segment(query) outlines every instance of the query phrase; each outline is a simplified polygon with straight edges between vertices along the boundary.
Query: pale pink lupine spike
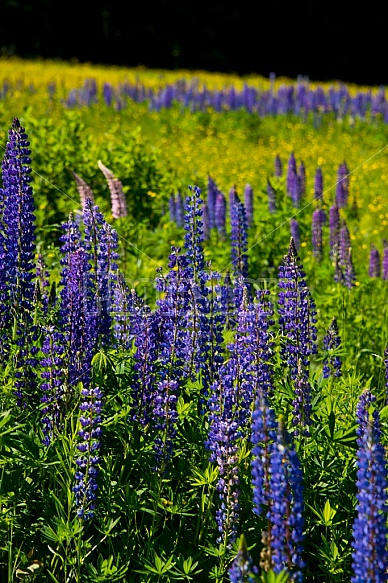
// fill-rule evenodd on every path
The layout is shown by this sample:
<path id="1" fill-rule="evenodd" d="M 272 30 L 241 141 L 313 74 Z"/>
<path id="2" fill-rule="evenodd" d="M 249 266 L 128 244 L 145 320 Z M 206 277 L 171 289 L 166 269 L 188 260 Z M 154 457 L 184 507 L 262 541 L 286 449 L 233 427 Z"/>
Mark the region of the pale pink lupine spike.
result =
<path id="1" fill-rule="evenodd" d="M 121 218 L 127 216 L 127 207 L 125 194 L 123 190 L 123 186 L 121 181 L 99 160 L 98 165 L 100 169 L 103 173 L 107 181 L 107 182 L 111 197 L 112 213 L 113 218 Z"/>
<path id="2" fill-rule="evenodd" d="M 94 196 L 91 188 L 84 179 L 75 172 L 71 171 L 72 176 L 74 177 L 79 194 L 82 207 L 83 208 L 85 207 L 85 203 L 88 198 L 94 201 Z"/>

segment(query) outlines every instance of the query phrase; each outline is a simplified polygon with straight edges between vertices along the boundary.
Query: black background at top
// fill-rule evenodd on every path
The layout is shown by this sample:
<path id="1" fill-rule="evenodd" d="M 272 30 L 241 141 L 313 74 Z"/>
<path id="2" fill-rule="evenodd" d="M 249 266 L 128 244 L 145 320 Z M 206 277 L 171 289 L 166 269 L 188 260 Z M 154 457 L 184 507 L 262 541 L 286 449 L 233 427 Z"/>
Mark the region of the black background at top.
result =
<path id="1" fill-rule="evenodd" d="M 46 0 L 0 0 L 0 53 L 29 57 L 60 58 L 99 63 L 172 69 L 176 68 L 195 69 L 243 74 L 258 73 L 268 77 L 271 72 L 295 78 L 300 74 L 317 81 L 334 80 L 375 85 L 388 84 L 388 38 L 386 21 L 380 7 L 373 2 L 359 9 L 350 1 L 336 2 L 287 3 L 233 0 L 227 7 L 226 2 L 198 0 L 166 0 L 112 1 L 68 0 L 63 3 Z"/>

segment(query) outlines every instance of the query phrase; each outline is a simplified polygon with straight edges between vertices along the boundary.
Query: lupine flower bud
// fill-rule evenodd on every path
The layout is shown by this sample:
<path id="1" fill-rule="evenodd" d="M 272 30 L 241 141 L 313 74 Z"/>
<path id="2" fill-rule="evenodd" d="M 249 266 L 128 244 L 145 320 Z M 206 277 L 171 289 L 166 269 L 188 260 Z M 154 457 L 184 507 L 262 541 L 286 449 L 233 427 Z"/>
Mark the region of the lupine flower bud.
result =
<path id="1" fill-rule="evenodd" d="M 80 199 L 82 210 L 85 206 L 87 198 L 94 201 L 94 196 L 91 188 L 84 179 L 75 172 L 71 170 L 71 173 L 75 180 Z"/>
<path id="2" fill-rule="evenodd" d="M 125 194 L 123 190 L 123 186 L 121 181 L 99 160 L 98 165 L 100 169 L 103 173 L 107 181 L 107 182 L 111 197 L 111 206 L 112 214 L 113 218 L 121 218 L 127 216 L 127 206 Z"/>

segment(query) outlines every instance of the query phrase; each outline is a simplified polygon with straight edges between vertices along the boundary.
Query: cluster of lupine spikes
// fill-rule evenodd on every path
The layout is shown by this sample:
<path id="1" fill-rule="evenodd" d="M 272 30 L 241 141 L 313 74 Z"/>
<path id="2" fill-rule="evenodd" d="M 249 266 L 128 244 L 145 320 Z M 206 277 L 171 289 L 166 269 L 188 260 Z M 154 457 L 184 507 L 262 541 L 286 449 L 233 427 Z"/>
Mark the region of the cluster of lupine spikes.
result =
<path id="1" fill-rule="evenodd" d="M 100 96 L 95 79 L 87 79 L 81 88 L 71 90 L 65 103 L 69 108 L 96 103 L 101 97 L 107 106 L 120 110 L 127 106 L 129 99 L 136 102 L 147 102 L 150 110 L 155 111 L 171 107 L 177 103 L 194 111 L 205 111 L 212 107 L 216 112 L 244 109 L 249 113 L 257 114 L 262 117 L 289 114 L 306 116 L 310 113 L 314 114 L 318 120 L 324 115 L 330 114 L 341 120 L 346 114 L 357 118 L 380 117 L 386 124 L 388 120 L 388 105 L 384 86 L 374 94 L 370 91 L 359 90 L 356 95 L 351 95 L 346 85 L 342 83 L 328 88 L 310 86 L 307 78 L 299 77 L 297 81 L 289 85 L 282 84 L 275 90 L 275 75 L 271 74 L 270 87 L 266 90 L 259 89 L 246 83 L 241 90 L 232 86 L 219 90 L 210 90 L 196 78 L 189 81 L 182 79 L 155 89 L 147 87 L 138 81 L 134 83 L 127 82 L 114 87 L 109 83 L 104 83 Z"/>
<path id="2" fill-rule="evenodd" d="M 203 204 L 199 187 L 189 187 L 184 216 L 184 251 L 172 247 L 167 274 L 160 273 L 157 285 L 163 296 L 153 311 L 128 289 L 117 267 L 118 236 L 89 198 L 84 201 L 82 232 L 71 215 L 63 226 L 60 297 L 48 297 L 46 272 L 40 257 L 35 265 L 34 220 L 27 135 L 16 118 L 11 128 L 3 164 L 3 187 L 0 193 L 1 329 L 1 359 L 10 359 L 14 372 L 16 400 L 23 407 L 34 407 L 40 401 L 43 442 L 48 446 L 64 428 L 65 414 L 77 404 L 80 412 L 74 492 L 78 516 L 83 519 L 93 518 L 95 510 L 104 395 L 92 378 L 92 357 L 100 349 L 113 344 L 122 351 L 132 347 L 134 376 L 131 388 L 131 419 L 154 442 L 155 470 L 160 476 L 167 472 L 174 449 L 178 417 L 177 401 L 187 382 L 199 378 L 202 388 L 198 404 L 199 412 L 209 418 L 209 432 L 205 443 L 211 463 L 217 464 L 219 504 L 215 516 L 221 544 L 228 546 L 236 539 L 239 514 L 239 472 L 238 453 L 242 442 L 253 442 L 252 477 L 254 511 L 267 517 L 261 568 L 279 573 L 285 570 L 294 582 L 303 581 L 303 481 L 301 465 L 283 419 L 277 426 L 273 404 L 274 389 L 272 372 L 276 325 L 283 342 L 283 357 L 294 392 L 291 426 L 295 438 L 308 439 L 311 422 L 311 394 L 309 378 L 309 359 L 317 350 L 316 317 L 315 308 L 293 239 L 279 268 L 278 323 L 273 320 L 274 311 L 268 290 L 252 291 L 246 282 L 246 264 L 240 259 L 246 252 L 244 237 L 235 232 L 235 272 L 232 278 L 211 271 L 203 259 Z M 363 450 L 378 442 L 378 433 L 364 432 L 360 442 L 359 517 L 355 523 L 354 567 L 356 574 L 361 554 L 356 534 L 372 505 L 378 506 L 378 488 L 369 492 L 364 476 Z M 340 375 L 338 328 L 333 320 L 325 339 L 325 377 Z M 236 212 L 232 229 L 246 230 L 249 193 L 243 205 L 234 189 L 230 194 Z M 382 558 L 380 526 L 370 561 L 373 570 Z M 246 580 L 241 555 L 230 574 L 235 580 Z M 224 354 L 224 328 L 233 328 L 235 333 Z M 38 311 L 42 340 L 40 345 L 33 313 Z M 376 468 L 376 485 L 383 479 Z M 379 514 L 373 514 L 373 520 L 380 525 Z M 382 455 L 376 453 L 378 464 Z"/>

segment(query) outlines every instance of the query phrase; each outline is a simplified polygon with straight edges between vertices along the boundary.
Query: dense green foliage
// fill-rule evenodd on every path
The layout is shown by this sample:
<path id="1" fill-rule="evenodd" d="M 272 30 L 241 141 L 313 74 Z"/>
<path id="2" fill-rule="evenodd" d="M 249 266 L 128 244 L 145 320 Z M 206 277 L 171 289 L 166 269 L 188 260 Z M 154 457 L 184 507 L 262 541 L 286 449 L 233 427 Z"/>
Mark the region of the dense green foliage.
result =
<path id="1" fill-rule="evenodd" d="M 26 106 L 14 108 L 12 94 L 0 103 L 0 137 L 3 147 L 13 117 L 18 116 L 30 136 L 37 223 L 37 246 L 49 268 L 51 282 L 60 282 L 59 228 L 70 212 L 80 215 L 79 195 L 71 171 L 75 171 L 90 185 L 102 213 L 119 234 L 120 267 L 129 286 L 154 308 L 158 293 L 155 288 L 156 267 L 166 268 L 171 245 L 183 245 L 184 230 L 168 220 L 168 199 L 179 190 L 186 196 L 188 184 L 197 184 L 205 192 L 209 173 L 226 195 L 235 183 L 240 194 L 247 182 L 254 188 L 254 224 L 249 231 L 249 278 L 256 289 L 267 287 L 276 309 L 278 267 L 289 246 L 291 217 L 297 217 L 302 234 L 300 254 L 317 308 L 319 353 L 310 361 L 313 408 L 311 437 L 295 440 L 304 473 L 306 533 L 305 546 L 306 582 L 349 583 L 352 528 L 355 512 L 356 451 L 355 408 L 362 389 L 371 387 L 381 416 L 384 444 L 388 436 L 384 352 L 388 344 L 387 307 L 387 281 L 368 276 L 369 249 L 372 242 L 382 251 L 383 239 L 388 239 L 386 147 L 388 126 L 378 121 L 324 119 L 318 127 L 294 117 L 258 118 L 245 112 L 193 113 L 176 108 L 149 114 L 146 105 L 134 105 L 120 112 L 101 104 L 73 111 L 42 94 L 41 99 L 24 97 Z M 197 405 L 201 381 L 188 382 L 179 397 L 177 433 L 170 470 L 164 477 L 153 471 L 153 441 L 129 418 L 135 347 L 119 350 L 108 347 L 93 358 L 93 383 L 104 391 L 103 434 L 96 518 L 84 523 L 75 515 L 73 491 L 79 411 L 68 411 L 65 429 L 49 447 L 43 446 L 40 410 L 18 411 L 13 393 L 14 373 L 11 362 L 1 363 L 0 426 L 0 579 L 10 583 L 21 578 L 68 583 L 192 581 L 227 581 L 226 570 L 237 551 L 237 543 L 230 548 L 216 545 L 217 470 L 204 447 L 209 428 Z M 350 203 L 343 211 L 351 234 L 357 283 L 351 290 L 334 281 L 334 267 L 329 256 L 329 225 L 324 226 L 324 260 L 319 264 L 313 256 L 311 238 L 314 172 L 319 163 L 325 175 L 324 209 L 332 205 L 338 164 L 345 159 L 351 172 Z M 251 443 L 240 442 L 241 485 L 239 534 L 244 534 L 255 563 L 259 565 L 264 519 L 253 515 L 250 465 Z M 307 193 L 299 210 L 285 193 L 285 178 L 273 179 L 274 155 L 279 154 L 285 165 L 291 152 L 307 166 Z M 337 320 L 341 340 L 342 378 L 322 378 L 322 340 L 334 316 Z M 275 386 L 274 409 L 291 427 L 292 387 L 280 356 L 281 334 L 276 330 Z M 97 164 L 100 159 L 123 183 L 129 210 L 128 218 L 112 219 L 108 185 Z M 214 231 L 204 245 L 206 259 L 222 274 L 230 269 L 230 244 Z M 276 188 L 278 212 L 269 215 L 265 179 L 269 177 Z M 234 333 L 225 331 L 225 355 Z M 262 581 L 276 581 L 266 573 Z"/>

